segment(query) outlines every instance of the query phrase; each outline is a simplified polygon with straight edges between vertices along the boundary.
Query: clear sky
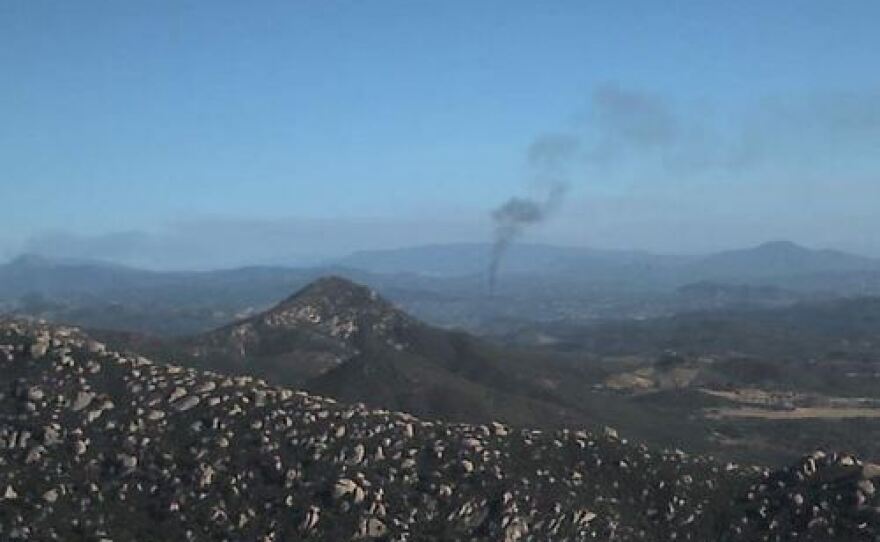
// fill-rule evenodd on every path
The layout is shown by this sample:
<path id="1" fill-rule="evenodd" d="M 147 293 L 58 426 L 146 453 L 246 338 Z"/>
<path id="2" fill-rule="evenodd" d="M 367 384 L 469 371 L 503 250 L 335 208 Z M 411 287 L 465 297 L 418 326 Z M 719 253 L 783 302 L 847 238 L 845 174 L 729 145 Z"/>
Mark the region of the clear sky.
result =
<path id="1" fill-rule="evenodd" d="M 171 254 L 203 249 L 208 256 L 185 265 L 220 265 L 246 261 L 332 254 L 358 248 L 492 238 L 490 211 L 511 196 L 541 194 L 529 148 L 568 141 L 561 171 L 570 189 L 555 215 L 526 234 L 529 239 L 577 245 L 691 252 L 784 238 L 880 255 L 880 59 L 880 3 L 873 1 L 604 2 L 426 1 L 139 2 L 7 0 L 0 7 L 0 256 L 65 247 L 74 255 L 119 258 L 120 245 L 158 249 L 153 264 L 173 265 Z M 277 241 L 254 248 L 269 230 Z M 235 246 L 216 236 L 237 231 Z M 217 259 L 218 246 L 236 257 Z"/>

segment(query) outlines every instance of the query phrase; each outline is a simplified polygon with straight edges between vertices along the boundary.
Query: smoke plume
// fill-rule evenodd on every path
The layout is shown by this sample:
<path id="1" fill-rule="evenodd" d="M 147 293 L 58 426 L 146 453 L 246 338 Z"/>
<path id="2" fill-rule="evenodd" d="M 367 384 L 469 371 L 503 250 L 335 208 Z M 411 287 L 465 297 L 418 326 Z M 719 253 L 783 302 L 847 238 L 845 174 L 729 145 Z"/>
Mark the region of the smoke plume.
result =
<path id="1" fill-rule="evenodd" d="M 680 129 L 678 120 L 666 102 L 659 97 L 647 93 L 627 90 L 609 84 L 599 88 L 593 93 L 588 127 L 580 120 L 574 132 L 563 132 L 547 134 L 535 139 L 528 148 L 526 156 L 530 177 L 539 196 L 530 198 L 512 197 L 491 213 L 495 228 L 495 238 L 488 271 L 490 293 L 494 293 L 502 260 L 509 247 L 530 227 L 546 220 L 561 204 L 569 184 L 569 169 L 578 157 L 584 162 L 593 165 L 607 163 L 621 157 L 626 151 L 653 151 L 670 152 L 680 140 Z M 589 137 L 590 130 L 581 131 L 585 128 L 591 128 L 593 137 Z"/>
<path id="2" fill-rule="evenodd" d="M 566 134 L 550 134 L 538 138 L 529 146 L 527 157 L 535 187 L 543 196 L 529 198 L 523 197 L 512 197 L 492 212 L 491 216 L 495 226 L 495 237 L 488 270 L 490 293 L 494 293 L 501 262 L 510 245 L 520 237 L 528 227 L 541 223 L 551 216 L 560 205 L 568 188 L 567 175 L 567 165 L 578 150 L 579 142 L 576 137 Z"/>
<path id="3" fill-rule="evenodd" d="M 558 206 L 561 202 L 567 189 L 567 184 L 558 183 L 549 187 L 549 191 L 543 201 L 527 198 L 513 197 L 492 212 L 492 217 L 495 224 L 495 239 L 490 260 L 489 277 L 489 283 L 490 293 L 494 293 L 499 267 L 504 254 L 512 243 L 519 238 L 527 227 L 544 221 Z"/>

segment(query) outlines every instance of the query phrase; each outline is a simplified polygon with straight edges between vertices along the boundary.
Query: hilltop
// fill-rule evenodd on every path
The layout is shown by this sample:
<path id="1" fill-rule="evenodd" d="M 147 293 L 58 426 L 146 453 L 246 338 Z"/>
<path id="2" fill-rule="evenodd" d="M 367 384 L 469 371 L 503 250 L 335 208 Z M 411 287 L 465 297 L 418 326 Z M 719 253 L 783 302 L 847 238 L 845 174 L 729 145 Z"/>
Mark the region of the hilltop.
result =
<path id="1" fill-rule="evenodd" d="M 316 280 L 268 310 L 185 341 L 187 350 L 195 357 L 212 360 L 213 364 L 224 362 L 236 366 L 249 366 L 270 364 L 283 366 L 288 375 L 302 379 L 315 376 L 356 356 L 367 342 L 378 342 L 392 348 L 402 348 L 399 335 L 415 322 L 370 289 L 338 277 L 331 276 Z"/>

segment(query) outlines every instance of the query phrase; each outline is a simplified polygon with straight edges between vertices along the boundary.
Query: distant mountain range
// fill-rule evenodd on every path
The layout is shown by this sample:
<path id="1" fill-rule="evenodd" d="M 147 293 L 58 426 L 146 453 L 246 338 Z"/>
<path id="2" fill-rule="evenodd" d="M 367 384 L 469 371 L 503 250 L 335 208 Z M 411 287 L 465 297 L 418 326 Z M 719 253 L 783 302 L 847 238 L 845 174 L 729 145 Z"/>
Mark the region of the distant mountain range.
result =
<path id="1" fill-rule="evenodd" d="M 487 290 L 486 269 L 491 246 L 484 244 L 437 245 L 395 250 L 358 253 L 316 268 L 252 267 L 204 272 L 154 272 L 98 262 L 59 261 L 36 256 L 22 256 L 0 267 L 0 311 L 12 311 L 90 326 L 145 331 L 164 334 L 187 334 L 214 328 L 271 306 L 277 300 L 321 276 L 332 274 L 367 284 L 418 317 L 438 325 L 481 331 L 519 321 L 592 320 L 612 318 L 639 318 L 725 306 L 777 306 L 809 298 L 880 294 L 880 260 L 829 250 L 813 250 L 786 242 L 775 242 L 748 249 L 698 256 L 674 256 L 523 244 L 513 246 L 503 261 L 500 282 L 493 297 Z"/>
<path id="2" fill-rule="evenodd" d="M 880 271 L 880 260 L 833 250 L 814 250 L 789 242 L 769 242 L 752 248 L 727 251 L 701 256 L 662 255 L 631 251 L 613 251 L 531 244 L 513 245 L 504 256 L 501 274 L 510 276 L 531 275 L 577 278 L 582 281 L 634 278 L 657 282 L 685 283 L 710 280 L 727 281 L 779 280 L 788 277 Z M 485 274 L 491 254 L 491 244 L 450 244 L 423 246 L 399 249 L 361 252 L 313 268 L 251 267 L 205 272 L 168 272 L 146 271 L 109 263 L 56 260 L 42 256 L 24 255 L 0 266 L 0 296 L 27 291 L 103 291 L 116 288 L 138 288 L 195 281 L 220 283 L 226 281 L 287 275 L 295 268 L 303 275 L 317 275 L 329 271 L 342 271 L 350 274 L 413 275 L 435 278 L 459 278 Z"/>
<path id="3" fill-rule="evenodd" d="M 690 257 L 656 255 L 645 252 L 600 250 L 575 247 L 564 247 L 536 244 L 515 244 L 504 253 L 502 271 L 506 274 L 568 274 L 574 272 L 583 273 L 587 276 L 606 277 L 621 269 L 673 266 L 691 261 Z M 488 244 L 461 244 L 431 245 L 399 249 L 358 252 L 335 261 L 338 265 L 379 273 L 407 273 L 443 277 L 452 277 L 485 274 L 491 258 L 492 246 Z"/>
<path id="4" fill-rule="evenodd" d="M 687 267 L 687 273 L 698 276 L 703 280 L 735 280 L 746 282 L 757 279 L 772 279 L 779 280 L 790 277 L 817 275 L 831 275 L 841 273 L 875 272 L 880 270 L 880 260 L 865 257 L 834 250 L 812 250 L 790 242 L 770 242 L 750 249 L 726 251 L 704 257 L 690 263 Z"/>
<path id="5" fill-rule="evenodd" d="M 669 281 L 683 283 L 705 280 L 744 281 L 832 273 L 868 271 L 880 271 L 880 260 L 833 250 L 814 250 L 786 241 L 767 243 L 751 248 L 727 251 L 701 256 L 661 255 L 635 251 L 616 251 L 529 244 L 514 245 L 504 254 L 503 273 L 515 275 L 533 274 L 575 276 L 585 279 L 606 280 L 623 277 L 664 282 Z M 447 277 L 485 274 L 492 248 L 484 244 L 452 244 L 388 250 L 359 252 L 334 262 L 340 266 L 378 273 L 408 273 Z"/>

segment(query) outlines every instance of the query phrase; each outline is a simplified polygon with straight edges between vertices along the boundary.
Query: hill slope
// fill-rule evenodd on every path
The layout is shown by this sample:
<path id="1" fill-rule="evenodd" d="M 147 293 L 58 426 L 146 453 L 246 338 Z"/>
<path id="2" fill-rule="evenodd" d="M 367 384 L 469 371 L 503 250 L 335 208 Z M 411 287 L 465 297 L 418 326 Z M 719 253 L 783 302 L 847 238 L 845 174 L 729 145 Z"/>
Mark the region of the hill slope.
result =
<path id="1" fill-rule="evenodd" d="M 345 400 L 455 420 L 487 420 L 500 417 L 512 423 L 535 423 L 542 418 L 564 423 L 579 416 L 573 409 L 562 404 L 527 378 L 518 378 L 512 369 L 517 360 L 503 357 L 503 352 L 465 333 L 436 329 L 412 318 L 368 288 L 338 277 L 328 277 L 316 281 L 264 313 L 182 342 L 187 352 L 208 367 L 251 372 L 269 377 L 274 381 L 303 386 L 313 391 Z"/>
<path id="2" fill-rule="evenodd" d="M 373 411 L 271 386 L 250 377 L 234 378 L 167 365 L 113 352 L 73 330 L 6 321 L 0 325 L 0 487 L 0 533 L 8 540 L 354 540 L 650 540 L 873 540 L 878 533 L 878 498 L 872 487 L 879 470 L 847 456 L 816 455 L 789 469 L 772 472 L 718 465 L 708 458 L 650 449 L 618 438 L 613 431 L 597 435 L 574 429 L 548 433 L 510 429 L 502 425 L 452 425 L 421 420 L 399 412 Z"/>

